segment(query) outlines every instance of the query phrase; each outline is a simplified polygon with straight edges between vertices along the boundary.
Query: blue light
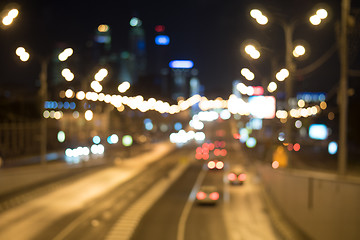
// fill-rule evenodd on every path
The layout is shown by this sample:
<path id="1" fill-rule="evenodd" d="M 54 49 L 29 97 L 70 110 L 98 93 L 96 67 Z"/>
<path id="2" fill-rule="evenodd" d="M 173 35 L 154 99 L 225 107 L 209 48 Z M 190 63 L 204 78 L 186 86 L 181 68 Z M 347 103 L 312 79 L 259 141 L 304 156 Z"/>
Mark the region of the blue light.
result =
<path id="1" fill-rule="evenodd" d="M 101 141 L 100 137 L 98 136 L 94 136 L 92 140 L 94 144 L 99 144 Z"/>
<path id="2" fill-rule="evenodd" d="M 155 44 L 158 45 L 169 45 L 170 41 L 170 38 L 166 35 L 159 35 L 155 37 Z"/>
<path id="3" fill-rule="evenodd" d="M 69 109 L 70 105 L 69 102 L 65 102 L 64 105 L 64 109 Z"/>
<path id="4" fill-rule="evenodd" d="M 76 108 L 76 104 L 73 102 L 71 102 L 70 105 L 70 109 L 72 109 L 72 110 Z"/>
<path id="5" fill-rule="evenodd" d="M 146 122 L 145 125 L 145 129 L 149 131 L 153 129 L 153 125 L 152 122 Z"/>
<path id="6" fill-rule="evenodd" d="M 169 65 L 170 68 L 181 69 L 189 69 L 193 67 L 194 65 L 193 61 L 189 60 L 174 60 L 170 62 Z"/>
<path id="7" fill-rule="evenodd" d="M 333 141 L 329 143 L 328 148 L 328 152 L 333 155 L 337 153 L 338 148 L 338 144 L 335 142 Z"/>
<path id="8" fill-rule="evenodd" d="M 180 122 L 176 122 L 178 123 L 175 123 L 174 128 L 177 132 L 178 131 L 182 129 L 182 124 Z"/>
<path id="9" fill-rule="evenodd" d="M 320 140 L 324 140 L 326 139 L 328 135 L 328 131 L 326 125 L 322 124 L 311 124 L 309 128 L 309 137 L 313 139 Z"/>

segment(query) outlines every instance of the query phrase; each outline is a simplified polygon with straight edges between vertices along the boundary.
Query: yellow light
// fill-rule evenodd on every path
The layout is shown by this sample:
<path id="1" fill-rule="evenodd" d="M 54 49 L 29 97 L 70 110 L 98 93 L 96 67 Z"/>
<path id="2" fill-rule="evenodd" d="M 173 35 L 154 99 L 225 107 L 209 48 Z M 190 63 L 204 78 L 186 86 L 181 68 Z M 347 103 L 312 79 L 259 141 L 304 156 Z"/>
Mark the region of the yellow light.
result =
<path id="1" fill-rule="evenodd" d="M 65 91 L 65 96 L 68 98 L 73 98 L 74 96 L 74 91 L 70 89 L 69 89 Z"/>
<path id="2" fill-rule="evenodd" d="M 261 16 L 262 16 L 262 12 L 260 10 L 256 9 L 252 9 L 250 12 L 251 17 L 255 19 L 256 19 Z"/>
<path id="3" fill-rule="evenodd" d="M 109 30 L 109 26 L 105 24 L 102 24 L 98 26 L 98 31 L 101 32 L 108 32 Z"/>
<path id="4" fill-rule="evenodd" d="M 270 92 L 272 92 L 276 91 L 277 87 L 277 84 L 274 82 L 270 82 L 267 88 L 267 90 Z"/>
<path id="5" fill-rule="evenodd" d="M 8 14 L 8 16 L 12 18 L 13 19 L 17 17 L 19 13 L 20 12 L 16 9 L 11 9 Z"/>
<path id="6" fill-rule="evenodd" d="M 327 18 L 328 14 L 328 12 L 324 9 L 320 9 L 316 11 L 316 15 L 319 16 L 320 19 L 324 19 Z"/>
<path id="7" fill-rule="evenodd" d="M 304 46 L 300 45 L 297 45 L 294 49 L 293 54 L 295 57 L 299 57 L 305 54 L 305 50 L 306 51 Z"/>
<path id="8" fill-rule="evenodd" d="M 28 61 L 30 57 L 30 54 L 26 52 L 25 52 L 20 56 L 20 60 L 24 62 Z"/>
<path id="9" fill-rule="evenodd" d="M 322 101 L 320 104 L 320 108 L 323 110 L 324 110 L 328 107 L 327 106 L 326 102 Z"/>
<path id="10" fill-rule="evenodd" d="M 81 91 L 79 91 L 78 93 L 77 91 L 76 97 L 78 100 L 82 100 L 85 99 L 85 92 Z"/>
<path id="11" fill-rule="evenodd" d="M 12 18 L 9 16 L 5 16 L 2 21 L 3 25 L 7 26 L 11 24 L 13 22 L 13 18 Z"/>
<path id="12" fill-rule="evenodd" d="M 309 20 L 311 24 L 315 25 L 319 25 L 321 23 L 321 19 L 318 15 L 314 15 L 310 17 Z"/>
<path id="13" fill-rule="evenodd" d="M 265 16 L 263 15 L 259 17 L 255 20 L 261 25 L 266 25 L 268 22 L 268 18 Z"/>
<path id="14" fill-rule="evenodd" d="M 22 47 L 18 47 L 15 52 L 18 57 L 19 55 L 19 57 L 24 53 L 27 51 Z"/>
<path id="15" fill-rule="evenodd" d="M 305 106 L 305 101 L 302 99 L 298 100 L 298 103 L 297 103 L 300 108 L 301 106 L 301 108 Z"/>

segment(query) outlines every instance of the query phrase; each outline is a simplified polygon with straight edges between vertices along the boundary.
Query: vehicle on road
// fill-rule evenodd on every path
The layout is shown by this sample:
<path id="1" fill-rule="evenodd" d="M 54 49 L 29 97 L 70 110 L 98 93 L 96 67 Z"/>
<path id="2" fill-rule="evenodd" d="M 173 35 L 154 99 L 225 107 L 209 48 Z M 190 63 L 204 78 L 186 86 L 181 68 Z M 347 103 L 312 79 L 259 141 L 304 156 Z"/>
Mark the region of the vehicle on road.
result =
<path id="1" fill-rule="evenodd" d="M 247 176 L 243 168 L 241 168 L 237 167 L 230 170 L 227 175 L 227 179 L 230 184 L 235 185 L 243 185 L 246 180 Z"/>
<path id="2" fill-rule="evenodd" d="M 220 197 L 220 195 L 216 186 L 210 185 L 205 185 L 200 187 L 196 195 L 196 203 L 200 205 L 216 205 Z"/>

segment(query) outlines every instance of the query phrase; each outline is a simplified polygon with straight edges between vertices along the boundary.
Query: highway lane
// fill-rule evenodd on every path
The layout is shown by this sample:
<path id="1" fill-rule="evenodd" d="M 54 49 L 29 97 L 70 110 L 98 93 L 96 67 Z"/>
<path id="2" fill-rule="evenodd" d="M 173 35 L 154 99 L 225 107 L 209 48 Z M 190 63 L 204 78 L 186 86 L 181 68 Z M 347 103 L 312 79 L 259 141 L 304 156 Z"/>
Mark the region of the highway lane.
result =
<path id="1" fill-rule="evenodd" d="M 271 240 L 280 239 L 273 227 L 267 212 L 267 208 L 263 200 L 260 180 L 257 175 L 255 167 L 246 156 L 239 143 L 234 140 L 227 143 L 228 154 L 225 160 L 226 169 L 213 171 L 203 167 L 204 161 L 195 161 L 181 177 L 148 212 L 141 221 L 132 238 L 133 240 L 142 239 L 175 239 L 179 240 L 206 239 L 228 239 L 235 240 L 240 239 Z M 197 205 L 194 201 L 195 193 L 200 185 L 206 185 L 211 184 L 216 185 L 220 190 L 220 200 L 216 206 L 209 206 Z M 231 167 L 239 164 L 245 167 L 247 174 L 247 180 L 245 184 L 241 186 L 235 186 L 229 185 L 226 179 L 226 174 Z M 185 225 L 181 222 L 185 219 Z"/>

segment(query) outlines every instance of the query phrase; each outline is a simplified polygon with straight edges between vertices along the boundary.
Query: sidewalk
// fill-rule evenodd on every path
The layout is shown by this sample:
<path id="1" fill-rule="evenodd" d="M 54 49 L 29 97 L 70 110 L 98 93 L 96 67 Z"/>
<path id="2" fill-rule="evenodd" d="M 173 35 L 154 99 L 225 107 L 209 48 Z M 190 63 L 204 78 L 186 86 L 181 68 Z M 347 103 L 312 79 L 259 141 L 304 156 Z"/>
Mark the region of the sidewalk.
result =
<path id="1" fill-rule="evenodd" d="M 124 158 L 124 154 L 118 150 L 114 149 L 103 156 L 92 156 L 83 159 L 77 163 L 72 163 L 65 161 L 65 157 L 63 153 L 49 153 L 47 156 L 47 164 L 40 164 L 40 156 L 23 159 L 23 163 L 39 162 L 35 164 L 12 167 L 9 166 L 0 168 L 0 202 L 32 189 L 38 187 L 81 173 L 87 173 L 93 170 L 121 164 L 125 162 L 132 161 L 143 154 L 152 155 L 158 151 L 164 152 L 164 148 L 170 151 L 174 148 L 173 144 L 166 142 L 151 144 L 151 146 L 146 147 L 144 146 L 133 151 L 131 156 L 127 158 Z"/>

